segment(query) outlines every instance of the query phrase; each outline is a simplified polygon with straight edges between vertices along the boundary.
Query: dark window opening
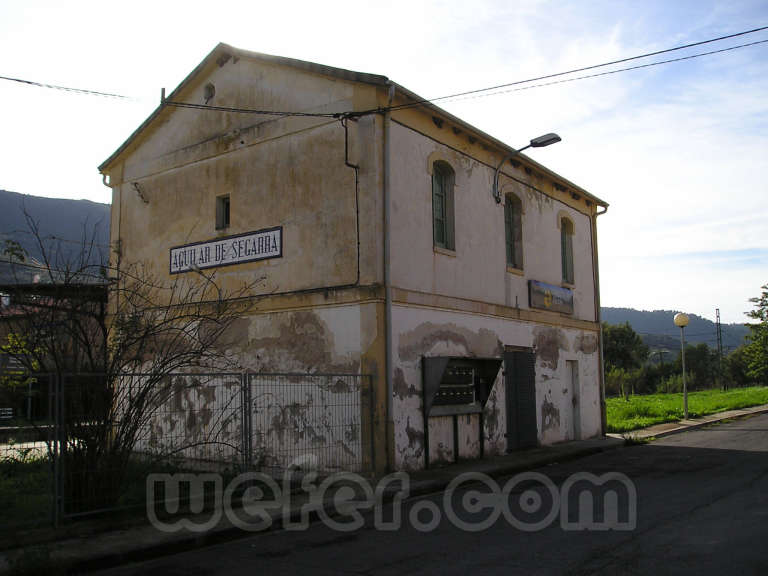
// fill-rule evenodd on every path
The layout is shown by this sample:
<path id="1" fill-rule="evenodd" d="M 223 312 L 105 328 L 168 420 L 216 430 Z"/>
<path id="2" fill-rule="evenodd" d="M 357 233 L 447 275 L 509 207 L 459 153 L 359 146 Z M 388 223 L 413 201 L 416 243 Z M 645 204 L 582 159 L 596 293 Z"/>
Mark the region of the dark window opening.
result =
<path id="1" fill-rule="evenodd" d="M 455 250 L 454 231 L 454 173 L 451 167 L 445 162 L 435 162 L 433 166 L 432 185 L 433 229 L 433 235 L 434 245 L 449 250 Z"/>
<path id="2" fill-rule="evenodd" d="M 567 218 L 563 217 L 561 220 L 561 249 L 562 271 L 562 282 L 574 285 L 573 239 L 574 229 L 572 222 Z"/>
<path id="3" fill-rule="evenodd" d="M 230 226 L 230 197 L 228 196 L 221 196 L 216 198 L 216 229 L 219 230 L 227 228 Z"/>
<path id="4" fill-rule="evenodd" d="M 507 266 L 518 269 L 523 269 L 522 242 L 522 205 L 520 199 L 509 193 L 505 198 L 504 212 L 505 218 L 505 230 L 506 260 Z"/>

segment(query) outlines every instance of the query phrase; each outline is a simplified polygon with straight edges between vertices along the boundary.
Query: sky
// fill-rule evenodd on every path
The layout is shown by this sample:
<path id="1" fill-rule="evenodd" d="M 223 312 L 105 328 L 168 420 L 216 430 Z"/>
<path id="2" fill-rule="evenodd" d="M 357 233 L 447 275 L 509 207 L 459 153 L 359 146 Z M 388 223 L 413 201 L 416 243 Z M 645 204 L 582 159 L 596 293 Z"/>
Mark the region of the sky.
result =
<path id="1" fill-rule="evenodd" d="M 0 189 L 36 195 L 110 202 L 111 194 L 96 169 L 158 105 L 162 86 L 171 91 L 217 43 L 386 76 L 428 98 L 540 76 L 768 26 L 768 3 L 763 0 L 716 2 L 707 0 L 583 1 L 530 0 L 454 2 L 215 2 L 44 2 L 11 0 L 0 4 L 0 76 L 132 96 L 131 100 L 90 96 L 0 80 Z M 611 204 L 598 223 L 601 295 L 603 306 L 681 310 L 713 319 L 718 307 L 724 322 L 744 322 L 752 298 L 768 280 L 768 126 L 768 43 L 689 60 L 533 89 L 441 102 L 443 108 L 516 148 L 545 132 L 557 132 L 564 140 L 551 147 L 526 151 L 531 157 Z M 630 63 L 624 66 L 695 54 L 768 38 L 767 31 Z"/>

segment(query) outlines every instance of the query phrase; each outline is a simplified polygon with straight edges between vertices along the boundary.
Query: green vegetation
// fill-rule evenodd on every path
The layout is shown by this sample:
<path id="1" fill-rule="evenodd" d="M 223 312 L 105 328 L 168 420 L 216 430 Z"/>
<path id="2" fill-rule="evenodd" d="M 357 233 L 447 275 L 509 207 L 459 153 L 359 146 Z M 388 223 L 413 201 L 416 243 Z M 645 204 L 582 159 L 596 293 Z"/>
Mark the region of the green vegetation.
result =
<path id="1" fill-rule="evenodd" d="M 50 459 L 40 456 L 38 451 L 28 448 L 9 448 L 0 458 L 0 509 L 2 513 L 4 527 L 21 526 L 44 522 L 49 519 L 52 503 L 51 472 Z"/>
<path id="2" fill-rule="evenodd" d="M 683 401 L 682 394 L 658 394 L 638 396 L 631 396 L 628 401 L 623 398 L 607 398 L 606 403 L 608 432 L 622 433 L 660 423 L 677 421 L 683 419 Z M 764 404 L 768 404 L 768 387 L 750 387 L 725 391 L 715 389 L 688 393 L 689 417 L 693 418 L 719 412 Z"/>
<path id="3" fill-rule="evenodd" d="M 747 325 L 750 331 L 744 351 L 747 367 L 747 376 L 764 384 L 768 384 L 768 284 L 761 286 L 761 296 L 749 299 L 756 308 L 746 314 L 757 322 Z"/>
<path id="4" fill-rule="evenodd" d="M 655 440 L 655 437 L 641 437 L 634 435 L 631 433 L 623 433 L 622 436 L 625 446 L 645 445 Z"/>
<path id="5" fill-rule="evenodd" d="M 674 356 L 666 350 L 650 350 L 629 324 L 613 325 L 604 323 L 603 328 L 606 396 L 610 396 L 682 392 L 682 371 L 679 348 Z M 768 385 L 768 329 L 761 324 L 749 325 L 753 334 L 746 342 L 719 360 L 717 352 L 704 343 L 686 345 L 687 386 L 689 391 L 719 388 L 743 387 L 760 384 Z M 751 317 L 760 318 L 758 313 L 749 313 Z M 759 313 L 768 316 L 768 301 L 766 311 Z"/>

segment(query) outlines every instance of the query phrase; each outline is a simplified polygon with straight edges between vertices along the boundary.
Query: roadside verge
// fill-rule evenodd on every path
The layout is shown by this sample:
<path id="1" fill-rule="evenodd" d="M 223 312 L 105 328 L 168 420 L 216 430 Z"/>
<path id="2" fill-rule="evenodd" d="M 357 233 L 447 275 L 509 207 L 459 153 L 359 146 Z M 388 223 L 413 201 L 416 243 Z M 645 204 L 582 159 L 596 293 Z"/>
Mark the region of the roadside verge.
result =
<path id="1" fill-rule="evenodd" d="M 768 405 L 762 405 L 746 408 L 726 411 L 708 415 L 698 418 L 658 424 L 650 427 L 622 433 L 610 433 L 606 436 L 616 439 L 623 439 L 630 438 L 636 440 L 643 440 L 653 438 L 660 438 L 666 436 L 683 432 L 726 420 L 757 414 L 768 413 Z"/>

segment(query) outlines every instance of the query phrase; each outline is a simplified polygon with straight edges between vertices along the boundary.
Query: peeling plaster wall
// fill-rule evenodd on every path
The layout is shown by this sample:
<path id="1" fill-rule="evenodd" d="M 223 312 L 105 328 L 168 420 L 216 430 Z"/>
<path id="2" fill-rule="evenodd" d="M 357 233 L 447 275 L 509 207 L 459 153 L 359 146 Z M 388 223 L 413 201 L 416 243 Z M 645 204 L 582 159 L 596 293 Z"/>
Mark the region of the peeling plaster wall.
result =
<path id="1" fill-rule="evenodd" d="M 167 391 L 161 396 L 165 401 L 155 406 L 148 423 L 141 433 L 135 446 L 136 451 L 157 454 L 166 454 L 185 459 L 189 462 L 226 464 L 231 465 L 239 462 L 241 457 L 238 451 L 242 444 L 242 408 L 239 376 L 218 376 L 213 378 L 204 376 L 185 376 L 177 375 L 166 381 Z M 131 394 L 127 389 L 132 383 L 135 389 L 140 389 L 140 378 L 133 382 L 127 377 L 124 383 L 123 393 Z"/>
<path id="2" fill-rule="evenodd" d="M 359 373 L 361 368 L 360 361 L 362 349 L 376 334 L 362 334 L 360 306 L 340 306 L 255 315 L 244 319 L 246 324 L 240 324 L 238 338 L 231 341 L 226 354 L 237 356 L 242 365 L 255 372 L 308 372 Z"/>
<path id="3" fill-rule="evenodd" d="M 392 284 L 400 288 L 528 309 L 528 279 L 560 285 L 562 280 L 559 216 L 568 215 L 575 227 L 573 242 L 575 279 L 574 294 L 574 318 L 595 321 L 590 217 L 562 202 L 502 175 L 500 179 L 501 194 L 514 193 L 522 202 L 523 271 L 519 273 L 508 272 L 506 266 L 504 216 L 504 204 L 497 204 L 492 196 L 494 170 L 459 152 L 394 122 L 391 130 L 393 155 L 391 204 L 392 248 Z M 455 250 L 453 254 L 433 249 L 431 163 L 436 160 L 447 162 L 455 172 L 454 200 L 455 208 Z M 506 164 L 503 170 L 541 190 L 556 195 L 551 181 Z M 450 140 L 449 129 L 444 128 L 440 137 Z"/>
<path id="4" fill-rule="evenodd" d="M 424 464 L 424 425 L 422 411 L 422 373 L 421 360 L 422 356 L 502 357 L 505 346 L 534 347 L 536 354 L 536 402 L 538 437 L 542 445 L 570 439 L 571 431 L 567 429 L 574 412 L 565 360 L 578 361 L 580 389 L 578 393 L 581 437 L 588 438 L 600 434 L 600 418 L 597 341 L 596 333 L 472 314 L 419 307 L 393 306 L 393 337 L 395 464 L 398 469 L 421 469 Z M 502 366 L 490 394 L 484 413 L 485 455 L 492 456 L 506 452 L 506 426 L 505 391 Z M 454 451 L 452 417 L 436 417 L 429 420 L 430 463 L 453 462 Z M 479 457 L 478 417 L 459 416 L 459 456 L 464 458 Z"/>
<path id="5" fill-rule="evenodd" d="M 256 375 L 251 381 L 251 417 L 253 424 L 251 443 L 255 464 L 260 467 L 281 469 L 289 466 L 330 471 L 359 469 L 364 457 L 363 450 L 370 449 L 370 437 L 364 436 L 362 419 L 371 413 L 363 407 L 361 393 L 368 380 L 354 378 L 304 379 L 300 377 L 286 379 L 261 378 Z M 236 355 L 244 365 L 257 372 L 362 374 L 368 371 L 363 364 L 363 356 L 376 339 L 376 324 L 369 319 L 376 314 L 375 305 L 338 306 L 256 315 L 247 319 L 247 325 L 240 328 L 242 338 L 227 351 L 227 355 Z"/>
<path id="6" fill-rule="evenodd" d="M 369 404 L 363 401 L 363 393 L 370 380 L 358 375 L 370 373 L 364 359 L 376 341 L 376 304 L 334 306 L 243 316 L 224 336 L 225 355 L 238 363 L 238 371 L 245 372 L 250 390 L 249 412 L 252 425 L 250 443 L 254 464 L 261 469 L 290 467 L 330 470 L 359 470 L 370 453 L 371 433 Z M 240 375 L 215 377 L 177 376 L 169 383 L 170 399 L 158 407 L 136 449 L 155 452 L 172 452 L 188 446 L 179 455 L 194 461 L 237 462 L 242 450 L 242 405 Z M 294 373 L 290 376 L 266 376 L 262 373 Z M 312 376 L 334 373 L 338 376 Z"/>
<path id="7" fill-rule="evenodd" d="M 321 379 L 299 376 L 287 378 L 261 377 L 255 375 L 250 378 L 251 398 L 250 408 L 253 434 L 250 440 L 254 466 L 258 469 L 275 470 L 294 469 L 332 471 L 362 471 L 364 444 L 361 436 L 362 414 L 360 399 L 364 381 L 353 377 L 325 377 Z"/>

